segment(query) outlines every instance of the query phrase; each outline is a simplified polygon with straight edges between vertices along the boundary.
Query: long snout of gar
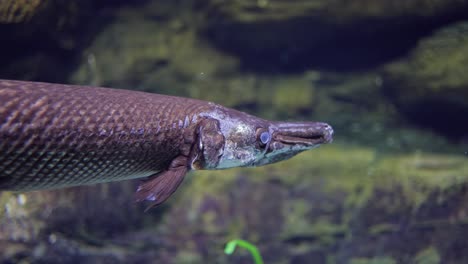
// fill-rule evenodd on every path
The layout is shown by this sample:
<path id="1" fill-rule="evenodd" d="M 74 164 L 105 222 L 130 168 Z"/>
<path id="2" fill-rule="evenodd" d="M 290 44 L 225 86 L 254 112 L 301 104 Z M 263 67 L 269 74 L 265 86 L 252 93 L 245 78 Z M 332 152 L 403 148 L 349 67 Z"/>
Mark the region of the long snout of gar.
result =
<path id="1" fill-rule="evenodd" d="M 275 135 L 274 134 L 275 139 L 285 144 L 292 144 L 313 145 L 331 143 L 333 139 L 333 128 L 329 124 L 320 122 L 276 122 L 275 125 L 277 127 L 277 131 Z"/>

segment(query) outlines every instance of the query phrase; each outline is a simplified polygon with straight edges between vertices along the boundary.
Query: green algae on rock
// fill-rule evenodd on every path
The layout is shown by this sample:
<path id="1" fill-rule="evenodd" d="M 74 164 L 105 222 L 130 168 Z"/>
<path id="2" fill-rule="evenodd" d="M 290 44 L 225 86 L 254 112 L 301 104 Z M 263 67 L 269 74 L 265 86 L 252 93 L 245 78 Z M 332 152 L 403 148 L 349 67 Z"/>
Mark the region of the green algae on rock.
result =
<path id="1" fill-rule="evenodd" d="M 468 69 L 468 23 L 463 22 L 451 25 L 434 33 L 433 35 L 421 40 L 417 47 L 412 51 L 409 57 L 386 66 L 384 72 L 384 88 L 387 93 L 399 107 L 401 111 L 405 113 L 417 123 L 427 126 L 431 126 L 435 129 L 452 136 L 466 136 L 467 126 L 463 116 L 468 112 L 468 77 L 466 73 Z"/>
<path id="2" fill-rule="evenodd" d="M 468 177 L 468 166 L 463 157 L 419 152 L 411 154 L 380 154 L 371 149 L 336 144 L 320 149 L 320 153 L 303 153 L 295 159 L 269 167 L 220 171 L 207 171 L 194 173 L 166 209 L 159 224 L 154 226 L 159 214 L 138 215 L 133 212 L 141 209 L 127 203 L 134 189 L 134 185 L 102 185 L 88 188 L 84 196 L 82 187 L 74 191 L 31 193 L 23 194 L 23 198 L 5 192 L 1 197 L 3 211 L 1 223 L 12 221 L 12 216 L 5 214 L 6 207 L 12 208 L 11 200 L 15 205 L 15 212 L 24 212 L 23 220 L 38 227 L 27 243 L 45 245 L 45 252 L 55 252 L 57 257 L 66 254 L 67 248 L 43 241 L 56 240 L 71 246 L 91 259 L 99 260 L 98 255 L 105 256 L 118 249 L 119 260 L 128 260 L 140 254 L 139 259 L 177 259 L 180 263 L 190 261 L 200 262 L 216 259 L 218 263 L 230 263 L 220 250 L 230 238 L 242 237 L 258 245 L 267 263 L 284 263 L 292 259 L 307 259 L 311 256 L 332 259 L 337 263 L 354 258 L 358 261 L 392 258 L 397 260 L 436 258 L 432 252 L 421 252 L 422 248 L 437 247 L 440 256 L 447 256 L 451 249 L 450 245 L 461 240 L 464 234 L 457 231 L 463 225 L 464 185 Z M 28 250 L 17 246 L 25 242 L 11 240 L 16 231 L 2 224 L 0 244 L 17 257 Z M 96 218 L 97 213 L 86 206 L 92 201 L 104 204 L 115 198 L 115 193 L 119 193 L 119 209 L 111 208 Z M 121 219 L 120 232 L 114 234 L 106 219 Z M 414 247 L 400 247 L 408 237 L 395 236 L 403 231 L 415 241 Z M 117 241 L 124 239 L 134 245 L 123 250 Z M 385 245 L 385 253 L 378 249 Z M 137 245 L 155 245 L 150 248 Z M 108 241 L 109 234 L 115 240 Z M 433 239 L 417 239 L 423 236 Z M 106 245 L 99 248 L 91 245 Z M 46 258 L 43 254 L 36 259 Z"/>
<path id="3" fill-rule="evenodd" d="M 464 157 L 439 155 L 436 159 L 431 153 L 416 153 L 408 155 L 376 155 L 374 151 L 357 148 L 345 149 L 329 146 L 318 156 L 311 153 L 305 153 L 293 161 L 278 164 L 272 168 L 240 169 L 233 172 L 207 172 L 197 174 L 179 197 L 176 207 L 168 212 L 159 228 L 173 234 L 183 241 L 192 240 L 199 234 L 233 237 L 242 237 L 262 246 L 265 259 L 277 263 L 270 255 L 283 254 L 297 257 L 307 253 L 319 251 L 339 261 L 352 256 L 361 257 L 376 253 L 375 248 L 369 244 L 371 240 L 378 238 L 388 247 L 387 256 L 394 255 L 397 263 L 402 255 L 411 258 L 419 252 L 411 247 L 405 250 L 390 246 L 400 239 L 391 235 L 405 228 L 400 221 L 415 221 L 409 231 L 412 236 L 417 236 L 422 224 L 422 212 L 437 210 L 432 201 L 434 194 L 439 193 L 438 198 L 441 202 L 453 199 L 453 192 L 457 193 L 455 187 L 468 178 L 468 167 L 462 163 Z M 433 222 L 434 231 L 429 234 L 436 237 L 440 235 L 437 230 L 445 228 Z M 337 246 L 354 248 L 350 251 L 336 252 L 331 250 Z M 275 243 L 275 237 L 282 241 L 282 248 L 278 249 Z M 433 166 L 442 168 L 428 173 L 427 166 Z M 203 213 L 210 212 L 210 221 L 204 220 Z M 196 223 L 191 232 L 188 228 L 191 222 Z M 452 171 L 444 173 L 445 166 L 450 166 Z M 271 217 L 271 211 L 281 213 Z M 173 224 L 175 218 L 184 221 Z M 216 249 L 209 249 L 212 255 Z M 304 161 L 309 161 L 305 168 Z M 447 184 L 441 186 L 441 181 Z M 180 229 L 181 223 L 185 228 Z M 382 256 L 382 260 L 389 258 Z"/>
<path id="4" fill-rule="evenodd" d="M 433 247 L 429 247 L 422 250 L 414 257 L 413 262 L 413 263 L 418 264 L 437 264 L 441 263 L 441 258 L 439 254 L 437 249 Z"/>
<path id="5" fill-rule="evenodd" d="M 459 23 L 436 32 L 434 35 L 422 40 L 408 58 L 392 64 L 386 67 L 387 80 L 391 82 L 397 82 L 398 85 L 389 85 L 388 90 L 395 98 L 399 103 L 403 104 L 407 101 L 422 100 L 429 98 L 440 98 L 440 100 L 449 100 L 455 102 L 464 103 L 468 102 L 468 91 L 466 87 L 468 84 L 468 77 L 466 73 L 468 56 L 468 23 Z"/>
<path id="6" fill-rule="evenodd" d="M 394 259 L 389 257 L 372 257 L 368 258 L 352 258 L 349 263 L 352 264 L 395 264 L 399 263 Z"/>
<path id="7" fill-rule="evenodd" d="M 367 0 L 353 1 L 282 1 L 278 0 L 264 1 L 255 1 L 245 0 L 228 2 L 213 0 L 209 2 L 210 17 L 206 21 L 206 25 L 202 28 L 203 36 L 221 50 L 236 55 L 245 67 L 258 71 L 275 72 L 279 71 L 298 72 L 311 68 L 335 71 L 355 71 L 361 69 L 372 69 L 405 54 L 412 45 L 422 36 L 429 34 L 433 28 L 461 19 L 466 15 L 463 11 L 468 5 L 465 1 L 452 0 L 448 1 L 415 0 L 407 1 L 403 4 L 396 4 L 391 1 L 371 1 Z"/>

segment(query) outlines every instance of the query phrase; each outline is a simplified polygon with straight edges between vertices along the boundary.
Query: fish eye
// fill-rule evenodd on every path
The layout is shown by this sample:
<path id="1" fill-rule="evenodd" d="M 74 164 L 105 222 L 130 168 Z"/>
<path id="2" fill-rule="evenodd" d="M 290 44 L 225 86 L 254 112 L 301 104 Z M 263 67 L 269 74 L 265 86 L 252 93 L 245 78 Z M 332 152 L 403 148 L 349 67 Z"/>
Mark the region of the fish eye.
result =
<path id="1" fill-rule="evenodd" d="M 260 140 L 262 144 L 266 144 L 270 141 L 271 137 L 270 133 L 266 131 L 265 131 L 261 133 L 260 136 Z"/>

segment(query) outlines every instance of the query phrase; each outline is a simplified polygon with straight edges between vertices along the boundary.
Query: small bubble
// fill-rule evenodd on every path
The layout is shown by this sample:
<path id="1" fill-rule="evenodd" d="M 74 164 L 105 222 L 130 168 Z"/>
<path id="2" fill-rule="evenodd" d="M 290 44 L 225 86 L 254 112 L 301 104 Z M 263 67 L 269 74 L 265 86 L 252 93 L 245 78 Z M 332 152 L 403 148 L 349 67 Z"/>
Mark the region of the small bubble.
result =
<path id="1" fill-rule="evenodd" d="M 57 236 L 54 234 L 50 234 L 48 238 L 49 242 L 49 243 L 54 244 L 57 240 Z"/>
<path id="2" fill-rule="evenodd" d="M 89 54 L 87 58 L 88 64 L 90 64 L 94 65 L 96 63 L 96 59 L 94 55 L 95 54 Z"/>
<path id="3" fill-rule="evenodd" d="M 27 201 L 27 199 L 25 195 L 24 194 L 20 194 L 19 196 L 18 194 L 17 200 L 20 205 L 24 205 Z"/>
<path id="4" fill-rule="evenodd" d="M 204 72 L 200 72 L 198 76 L 196 77 L 200 80 L 204 80 L 205 78 L 206 77 Z"/>
<path id="5" fill-rule="evenodd" d="M 376 76 L 378 77 L 375 77 L 374 81 L 375 85 L 379 87 L 382 86 L 383 82 L 383 80 L 380 76 Z"/>

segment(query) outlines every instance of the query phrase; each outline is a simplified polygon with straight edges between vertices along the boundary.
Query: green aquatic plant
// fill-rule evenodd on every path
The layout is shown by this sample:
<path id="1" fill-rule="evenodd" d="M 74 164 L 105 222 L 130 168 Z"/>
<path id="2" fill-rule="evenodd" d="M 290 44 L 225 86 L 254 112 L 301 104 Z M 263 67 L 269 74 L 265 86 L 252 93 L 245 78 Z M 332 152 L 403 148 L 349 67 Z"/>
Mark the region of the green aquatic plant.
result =
<path id="1" fill-rule="evenodd" d="M 238 245 L 248 250 L 251 254 L 254 260 L 254 264 L 263 264 L 263 260 L 261 256 L 257 247 L 249 242 L 239 239 L 235 239 L 228 242 L 224 250 L 225 254 L 230 255 L 233 253 L 237 245 Z"/>

